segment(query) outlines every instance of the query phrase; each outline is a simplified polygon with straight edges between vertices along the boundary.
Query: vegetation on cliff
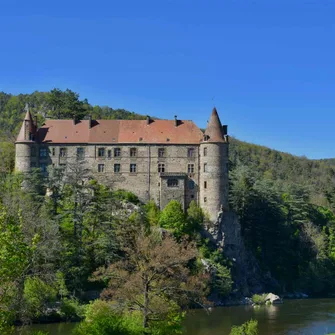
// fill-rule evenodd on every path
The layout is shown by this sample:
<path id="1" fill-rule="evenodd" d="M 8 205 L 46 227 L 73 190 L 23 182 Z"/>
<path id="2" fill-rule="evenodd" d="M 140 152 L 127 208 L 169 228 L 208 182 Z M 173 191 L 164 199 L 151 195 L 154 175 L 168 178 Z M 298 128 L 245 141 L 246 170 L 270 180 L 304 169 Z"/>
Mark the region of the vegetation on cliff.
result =
<path id="1" fill-rule="evenodd" d="M 173 331 L 178 331 L 184 308 L 200 302 L 206 288 L 198 285 L 203 272 L 201 258 L 217 270 L 209 276 L 209 291 L 225 296 L 235 288 L 231 277 L 230 264 L 220 250 L 201 237 L 204 214 L 193 202 L 185 215 L 177 202 L 172 202 L 161 213 L 154 203 L 140 204 L 137 198 L 129 192 L 110 190 L 93 180 L 83 184 L 82 180 L 88 178 L 89 171 L 79 164 L 68 168 L 66 172 L 61 169 L 51 169 L 47 177 L 34 169 L 24 181 L 25 189 L 21 188 L 24 176 L 14 173 L 14 142 L 24 115 L 24 107 L 27 102 L 41 125 L 45 118 L 83 118 L 136 119 L 145 117 L 122 109 L 93 106 L 70 90 L 55 90 L 15 96 L 0 92 L 0 325 L 0 333 L 10 332 L 13 320 L 26 321 L 43 317 L 73 319 L 86 316 L 78 335 L 94 325 L 90 320 L 96 317 L 98 327 L 105 326 L 104 312 L 113 308 L 113 314 L 126 334 L 144 326 L 157 330 L 163 317 L 168 317 Z M 238 214 L 245 243 L 257 259 L 264 277 L 268 279 L 269 290 L 280 292 L 301 291 L 314 294 L 323 294 L 335 291 L 335 185 L 334 181 L 335 165 L 333 160 L 311 160 L 232 139 L 230 143 L 230 194 L 231 208 Z M 146 294 L 151 297 L 145 304 L 145 297 L 132 288 L 138 280 L 155 269 L 159 262 L 159 250 L 168 256 L 165 243 L 169 243 L 174 256 L 178 256 L 180 281 L 175 283 L 173 270 L 162 295 L 157 294 L 166 278 L 162 278 Z M 81 304 L 97 297 L 96 291 L 104 291 L 104 302 L 99 300 L 95 305 L 100 312 L 95 315 L 90 307 L 86 312 Z M 149 257 L 153 263 L 150 269 L 141 264 L 142 256 Z M 124 202 L 134 202 L 133 214 L 129 216 Z M 178 295 L 170 295 L 170 283 L 179 288 Z M 163 304 L 156 302 L 157 296 L 166 302 L 163 310 L 156 307 Z M 147 245 L 139 245 L 135 236 L 142 236 Z M 113 273 L 118 276 L 120 282 L 111 280 Z M 130 246 L 136 247 L 137 254 L 130 253 Z M 201 294 L 194 297 L 195 286 Z M 184 248 L 185 253 L 175 251 L 179 248 Z M 115 309 L 115 302 L 124 308 Z"/>

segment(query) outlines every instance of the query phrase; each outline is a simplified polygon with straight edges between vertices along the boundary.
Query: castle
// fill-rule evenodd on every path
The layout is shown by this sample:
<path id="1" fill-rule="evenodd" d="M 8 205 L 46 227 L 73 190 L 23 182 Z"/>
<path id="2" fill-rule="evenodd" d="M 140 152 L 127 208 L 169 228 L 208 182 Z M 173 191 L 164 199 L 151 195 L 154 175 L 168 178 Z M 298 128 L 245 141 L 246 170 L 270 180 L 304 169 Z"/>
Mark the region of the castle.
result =
<path id="1" fill-rule="evenodd" d="M 48 165 L 57 167 L 62 166 L 66 167 L 67 162 L 73 162 L 79 160 L 85 161 L 94 176 L 98 181 L 115 189 L 123 189 L 133 192 L 144 202 L 153 199 L 162 209 L 172 199 L 178 200 L 185 210 L 191 201 L 195 200 L 209 215 L 211 220 L 215 221 L 218 212 L 223 208 L 228 208 L 228 144 L 227 126 L 222 126 L 216 109 L 214 107 L 204 134 L 192 121 L 184 120 L 154 120 L 148 117 L 144 120 L 85 120 L 78 121 L 72 120 L 48 120 L 39 128 L 28 109 L 16 142 L 16 171 L 29 172 L 31 168 L 39 168 L 46 173 Z"/>

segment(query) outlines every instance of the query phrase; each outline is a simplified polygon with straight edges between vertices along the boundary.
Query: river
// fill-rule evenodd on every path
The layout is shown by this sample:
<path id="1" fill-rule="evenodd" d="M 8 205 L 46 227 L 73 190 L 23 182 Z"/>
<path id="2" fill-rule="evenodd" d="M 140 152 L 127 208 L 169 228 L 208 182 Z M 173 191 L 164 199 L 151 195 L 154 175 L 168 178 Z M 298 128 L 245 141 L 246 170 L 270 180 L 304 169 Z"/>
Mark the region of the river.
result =
<path id="1" fill-rule="evenodd" d="M 266 306 L 258 308 L 254 308 L 250 306 L 240 306 L 215 308 L 208 314 L 203 310 L 194 310 L 189 313 L 185 321 L 185 331 L 184 335 L 228 335 L 232 325 L 239 325 L 252 318 L 258 320 L 259 328 L 259 335 L 324 335 L 335 331 L 335 299 L 309 299 L 305 300 L 286 300 L 283 305 Z M 70 335 L 75 324 L 59 323 L 61 324 L 33 325 L 27 330 L 18 332 L 17 334 L 24 335 L 29 335 L 31 330 L 48 330 L 50 335 Z"/>

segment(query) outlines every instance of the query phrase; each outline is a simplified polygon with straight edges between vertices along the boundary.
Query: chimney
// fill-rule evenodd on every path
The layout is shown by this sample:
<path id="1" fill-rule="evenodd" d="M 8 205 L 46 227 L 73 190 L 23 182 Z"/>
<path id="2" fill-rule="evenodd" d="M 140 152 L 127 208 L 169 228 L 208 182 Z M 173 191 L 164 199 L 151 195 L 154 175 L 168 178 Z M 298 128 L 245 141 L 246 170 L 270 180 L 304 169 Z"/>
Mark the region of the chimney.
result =
<path id="1" fill-rule="evenodd" d="M 223 135 L 227 135 L 228 130 L 228 126 L 227 125 L 223 125 L 222 128 Z"/>
<path id="2" fill-rule="evenodd" d="M 92 117 L 90 114 L 89 119 L 89 121 L 88 124 L 90 130 L 92 127 Z"/>
<path id="3" fill-rule="evenodd" d="M 150 117 L 148 114 L 146 117 L 146 121 L 147 125 L 149 125 L 151 121 Z"/>
<path id="4" fill-rule="evenodd" d="M 179 126 L 178 125 L 178 122 L 177 115 L 175 115 L 174 118 L 175 123 L 175 127 Z"/>
<path id="5" fill-rule="evenodd" d="M 76 125 L 76 116 L 73 116 L 73 125 Z"/>

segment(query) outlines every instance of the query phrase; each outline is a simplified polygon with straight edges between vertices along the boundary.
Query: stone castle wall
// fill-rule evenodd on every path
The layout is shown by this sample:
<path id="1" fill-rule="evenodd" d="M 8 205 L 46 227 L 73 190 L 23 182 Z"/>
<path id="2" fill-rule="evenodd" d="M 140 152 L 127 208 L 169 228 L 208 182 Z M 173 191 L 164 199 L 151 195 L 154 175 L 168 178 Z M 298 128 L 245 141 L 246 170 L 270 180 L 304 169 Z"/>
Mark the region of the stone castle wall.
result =
<path id="1" fill-rule="evenodd" d="M 186 209 L 193 199 L 198 203 L 200 187 L 199 182 L 200 178 L 199 145 L 149 145 L 143 144 L 129 145 L 111 144 L 105 145 L 101 144 L 95 145 L 52 144 L 16 143 L 16 170 L 27 172 L 32 167 L 62 166 L 69 162 L 77 161 L 77 148 L 83 148 L 85 152 L 84 160 L 94 176 L 98 181 L 115 189 L 123 189 L 133 192 L 144 202 L 152 199 L 163 208 L 169 200 L 175 199 L 181 202 Z M 170 178 L 178 178 L 178 187 L 169 187 L 166 181 Z M 121 152 L 119 158 L 114 155 L 114 148 L 120 148 Z M 163 173 L 158 172 L 158 164 L 165 164 Z M 114 172 L 114 164 L 120 164 L 120 173 Z M 136 164 L 136 172 L 130 173 L 130 164 Z M 41 156 L 39 151 L 45 147 L 47 153 L 45 157 Z M 132 148 L 136 148 L 136 157 L 131 157 L 130 152 Z M 99 157 L 99 148 L 104 148 L 104 157 Z M 159 157 L 159 149 L 164 149 L 164 157 Z M 103 172 L 98 172 L 99 164 L 103 164 Z M 63 149 L 67 150 L 64 158 L 60 154 Z M 193 156 L 189 158 L 189 149 L 193 149 Z M 189 164 L 193 165 L 193 172 L 189 170 Z"/>

